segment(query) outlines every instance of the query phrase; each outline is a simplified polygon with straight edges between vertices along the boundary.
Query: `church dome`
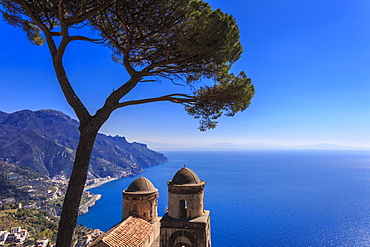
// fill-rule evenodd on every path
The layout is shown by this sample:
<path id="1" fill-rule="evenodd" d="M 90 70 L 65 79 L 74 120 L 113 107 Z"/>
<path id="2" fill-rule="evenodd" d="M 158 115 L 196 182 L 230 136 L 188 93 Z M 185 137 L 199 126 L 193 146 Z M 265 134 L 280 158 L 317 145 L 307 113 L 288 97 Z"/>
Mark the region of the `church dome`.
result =
<path id="1" fill-rule="evenodd" d="M 197 185 L 204 184 L 204 182 L 200 180 L 196 173 L 191 170 L 191 169 L 184 167 L 183 167 L 175 174 L 170 184 L 175 185 Z"/>
<path id="2" fill-rule="evenodd" d="M 152 183 L 148 179 L 143 177 L 139 177 L 133 181 L 125 191 L 125 192 L 134 193 L 147 193 L 156 192 L 157 190 Z"/>

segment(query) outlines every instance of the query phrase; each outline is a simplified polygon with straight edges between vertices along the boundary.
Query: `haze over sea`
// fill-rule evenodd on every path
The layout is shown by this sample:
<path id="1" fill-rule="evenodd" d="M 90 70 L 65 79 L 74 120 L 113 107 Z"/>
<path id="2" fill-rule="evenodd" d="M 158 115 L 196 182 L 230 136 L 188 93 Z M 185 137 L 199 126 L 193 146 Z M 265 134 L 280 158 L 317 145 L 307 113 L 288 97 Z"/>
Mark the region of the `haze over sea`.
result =
<path id="1" fill-rule="evenodd" d="M 93 193 L 102 194 L 102 199 L 85 215 L 79 217 L 78 222 L 92 228 L 98 228 L 105 231 L 121 220 L 121 193 L 138 176 L 148 177 L 159 191 L 159 200 L 158 213 L 161 217 L 165 212 L 167 204 L 167 183 L 180 168 L 185 164 L 207 183 L 205 189 L 205 209 L 211 210 L 212 246 L 221 246 L 370 246 L 370 151 L 343 150 L 250 150 L 248 151 L 181 151 L 164 152 L 170 161 L 158 166 L 147 168 L 145 172 L 135 177 L 120 179 L 89 190 Z"/>

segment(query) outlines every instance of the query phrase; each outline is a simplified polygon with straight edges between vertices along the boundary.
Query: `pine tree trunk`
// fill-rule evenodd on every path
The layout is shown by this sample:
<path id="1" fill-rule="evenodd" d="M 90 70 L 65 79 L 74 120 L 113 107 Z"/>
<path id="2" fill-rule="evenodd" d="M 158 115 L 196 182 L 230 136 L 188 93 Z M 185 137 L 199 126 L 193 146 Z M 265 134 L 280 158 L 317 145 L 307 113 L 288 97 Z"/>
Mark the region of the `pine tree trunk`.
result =
<path id="1" fill-rule="evenodd" d="M 72 246 L 75 228 L 78 215 L 78 211 L 80 202 L 84 189 L 87 176 L 88 169 L 90 158 L 97 133 L 99 128 L 92 128 L 88 126 L 80 126 L 80 137 L 78 146 L 76 151 L 76 155 L 72 172 L 65 197 L 62 210 L 59 226 L 56 245 L 59 247 L 68 247 Z"/>

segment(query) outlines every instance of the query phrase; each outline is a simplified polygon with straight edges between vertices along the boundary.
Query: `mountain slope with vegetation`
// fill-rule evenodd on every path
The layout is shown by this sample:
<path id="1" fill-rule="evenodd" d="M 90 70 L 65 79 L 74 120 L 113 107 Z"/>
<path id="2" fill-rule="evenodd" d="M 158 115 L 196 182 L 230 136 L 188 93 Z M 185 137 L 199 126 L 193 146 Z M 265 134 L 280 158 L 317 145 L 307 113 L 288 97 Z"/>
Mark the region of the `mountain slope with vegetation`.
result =
<path id="1" fill-rule="evenodd" d="M 63 113 L 53 110 L 44 110 L 36 111 L 25 110 L 9 114 L 0 111 L 0 161 L 27 167 L 44 176 L 51 177 L 62 174 L 68 175 L 72 169 L 75 152 L 78 143 L 79 135 L 78 127 L 79 123 Z M 90 178 L 113 177 L 123 177 L 135 174 L 142 171 L 142 167 L 147 167 L 159 164 L 166 161 L 166 157 L 162 154 L 153 151 L 147 148 L 145 144 L 127 142 L 125 138 L 117 136 L 113 137 L 98 133 L 91 158 L 89 172 Z"/>
<path id="2" fill-rule="evenodd" d="M 0 205 L 0 231 L 6 231 L 10 232 L 12 227 L 20 227 L 27 230 L 31 236 L 23 244 L 19 244 L 16 246 L 35 246 L 37 240 L 45 238 L 49 239 L 50 243 L 55 243 L 58 226 L 59 218 L 49 214 L 45 211 L 36 209 L 32 209 L 16 208 L 15 205 Z M 83 241 L 83 237 L 89 234 L 90 236 L 93 232 L 93 229 L 78 225 L 76 228 L 75 241 L 78 244 L 75 246 L 83 246 L 78 243 Z M 14 246 L 16 245 L 7 244 L 4 246 Z"/>
<path id="3" fill-rule="evenodd" d="M 45 179 L 45 177 L 32 170 L 29 168 L 22 166 L 9 164 L 4 162 L 0 162 L 0 199 L 9 198 L 15 198 L 25 200 L 32 198 L 31 194 L 27 192 L 29 189 L 28 187 L 39 183 L 38 181 Z"/>

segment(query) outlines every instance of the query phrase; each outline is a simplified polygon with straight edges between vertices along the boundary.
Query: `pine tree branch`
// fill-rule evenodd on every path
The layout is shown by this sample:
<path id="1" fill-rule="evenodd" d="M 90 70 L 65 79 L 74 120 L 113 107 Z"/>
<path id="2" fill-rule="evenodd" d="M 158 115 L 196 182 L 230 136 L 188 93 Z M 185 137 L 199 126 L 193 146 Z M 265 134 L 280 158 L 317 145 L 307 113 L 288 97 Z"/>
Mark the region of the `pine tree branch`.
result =
<path id="1" fill-rule="evenodd" d="M 170 95 L 159 96 L 161 97 L 150 98 L 138 100 L 133 100 L 120 103 L 117 105 L 116 109 L 132 105 L 136 105 L 141 104 L 156 102 L 164 101 L 168 101 L 174 103 L 186 103 L 190 104 L 195 102 L 199 100 L 199 98 L 194 96 L 190 96 L 185 94 L 168 94 Z"/>
<path id="2" fill-rule="evenodd" d="M 94 39 L 83 36 L 71 36 L 70 39 L 72 41 L 78 41 L 76 40 L 83 41 L 87 41 L 98 44 L 104 43 L 104 39 Z"/>
<path id="3" fill-rule="evenodd" d="M 53 36 L 62 36 L 62 32 L 51 32 L 49 33 Z"/>

